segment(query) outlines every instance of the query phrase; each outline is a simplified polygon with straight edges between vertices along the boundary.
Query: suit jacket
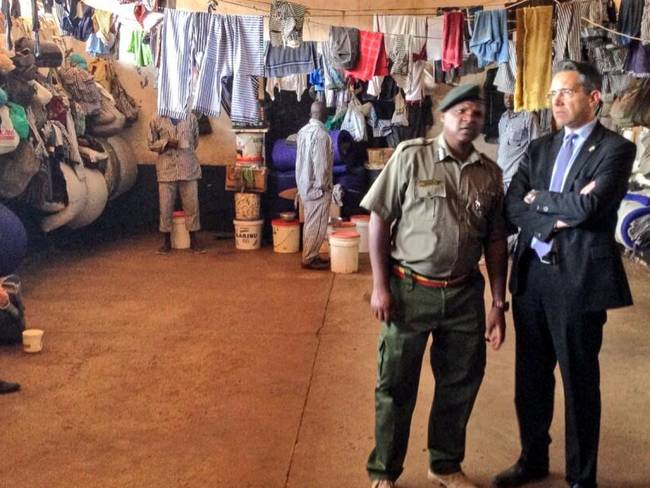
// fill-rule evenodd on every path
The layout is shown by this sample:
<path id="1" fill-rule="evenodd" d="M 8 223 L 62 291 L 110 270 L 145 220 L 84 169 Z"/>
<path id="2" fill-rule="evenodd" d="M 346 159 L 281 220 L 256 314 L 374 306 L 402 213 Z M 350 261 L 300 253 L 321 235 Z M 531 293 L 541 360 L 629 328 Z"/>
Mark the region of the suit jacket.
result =
<path id="1" fill-rule="evenodd" d="M 548 191 L 555 160 L 562 144 L 564 130 L 537 139 L 532 142 L 509 187 L 505 200 L 505 214 L 508 222 L 521 229 L 513 260 L 510 284 L 511 293 L 515 296 L 523 291 L 519 285 L 522 273 L 521 258 L 530 245 L 533 236 L 546 242 L 553 238 L 552 257 L 559 274 L 557 286 L 562 286 L 575 305 L 586 311 L 596 311 L 631 305 L 632 299 L 621 257 L 614 238 L 618 207 L 625 195 L 636 151 L 635 145 L 598 123 L 582 146 L 568 173 L 562 193 Z M 530 206 L 522 200 L 531 189 L 540 191 Z M 597 182 L 595 187 L 589 194 L 581 195 L 579 191 L 592 181 Z M 570 228 L 554 231 L 554 225 L 558 219 L 570 224 Z"/>

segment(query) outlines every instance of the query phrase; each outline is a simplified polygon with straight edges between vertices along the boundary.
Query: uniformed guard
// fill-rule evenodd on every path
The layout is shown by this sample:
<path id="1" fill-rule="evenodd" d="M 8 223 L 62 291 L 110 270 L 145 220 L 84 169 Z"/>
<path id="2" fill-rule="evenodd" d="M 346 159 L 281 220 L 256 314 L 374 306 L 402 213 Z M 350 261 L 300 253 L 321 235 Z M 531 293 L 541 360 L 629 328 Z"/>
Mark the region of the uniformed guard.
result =
<path id="1" fill-rule="evenodd" d="M 393 488 L 402 471 L 407 448 L 412 413 L 415 405 L 422 359 L 429 335 L 433 337 L 430 359 L 435 381 L 435 394 L 430 414 L 428 431 L 429 479 L 449 488 L 475 488 L 461 470 L 465 449 L 466 426 L 484 374 L 486 355 L 485 341 L 497 350 L 505 339 L 505 295 L 507 266 L 506 233 L 502 216 L 503 188 L 501 171 L 495 163 L 475 149 L 472 142 L 480 133 L 484 112 L 479 86 L 463 85 L 452 89 L 439 105 L 443 127 L 442 135 L 435 139 L 415 139 L 401 143 L 361 203 L 371 213 L 369 239 L 373 279 L 371 310 L 382 323 L 378 349 L 378 370 L 375 397 L 376 418 L 375 445 L 366 465 L 374 488 Z M 483 295 L 485 284 L 478 267 L 482 252 L 485 258 L 493 300 L 486 319 Z"/>

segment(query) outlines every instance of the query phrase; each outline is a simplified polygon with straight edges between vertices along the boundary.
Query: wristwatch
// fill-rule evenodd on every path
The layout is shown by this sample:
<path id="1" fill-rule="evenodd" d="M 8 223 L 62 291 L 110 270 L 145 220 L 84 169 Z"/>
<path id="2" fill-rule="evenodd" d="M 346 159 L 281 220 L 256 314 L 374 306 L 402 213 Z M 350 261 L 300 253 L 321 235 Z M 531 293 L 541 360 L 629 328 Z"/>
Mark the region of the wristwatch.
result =
<path id="1" fill-rule="evenodd" d="M 508 301 L 494 300 L 492 302 L 492 307 L 498 308 L 501 309 L 505 312 L 506 312 L 510 309 L 510 305 Z"/>

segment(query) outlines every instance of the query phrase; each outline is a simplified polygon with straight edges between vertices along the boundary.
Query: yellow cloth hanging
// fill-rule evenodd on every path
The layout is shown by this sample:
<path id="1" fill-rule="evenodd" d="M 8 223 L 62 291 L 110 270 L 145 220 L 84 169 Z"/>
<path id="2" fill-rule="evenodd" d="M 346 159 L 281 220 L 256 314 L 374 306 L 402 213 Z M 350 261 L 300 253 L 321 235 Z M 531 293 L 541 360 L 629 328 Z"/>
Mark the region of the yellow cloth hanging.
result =
<path id="1" fill-rule="evenodd" d="M 95 81 L 97 82 L 107 90 L 110 92 L 111 88 L 110 75 L 110 68 L 107 61 L 102 58 L 96 58 L 88 63 L 88 70 L 92 75 Z"/>
<path id="2" fill-rule="evenodd" d="M 108 47 L 112 46 L 115 40 L 115 35 L 110 31 L 113 23 L 113 16 L 111 12 L 95 9 L 93 17 L 93 26 L 96 33 L 100 38 Z"/>
<path id="3" fill-rule="evenodd" d="M 517 9 L 516 26 L 516 35 L 517 73 L 515 83 L 515 92 L 514 97 L 515 111 L 531 111 L 543 109 L 548 107 L 547 95 L 551 84 L 551 54 L 553 23 L 553 6 L 542 6 L 521 9 Z"/>

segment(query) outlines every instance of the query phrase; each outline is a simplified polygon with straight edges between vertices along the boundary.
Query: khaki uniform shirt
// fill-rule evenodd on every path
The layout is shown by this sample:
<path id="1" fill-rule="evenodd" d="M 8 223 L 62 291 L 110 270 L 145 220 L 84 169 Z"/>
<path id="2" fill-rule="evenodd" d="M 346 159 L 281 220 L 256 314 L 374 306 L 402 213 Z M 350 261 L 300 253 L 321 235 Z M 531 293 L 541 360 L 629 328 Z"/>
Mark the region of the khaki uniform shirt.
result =
<path id="1" fill-rule="evenodd" d="M 452 157 L 441 134 L 437 139 L 418 138 L 401 143 L 361 203 L 363 207 L 378 214 L 384 221 L 392 223 L 391 255 L 394 260 L 420 274 L 436 278 L 453 278 L 465 275 L 475 270 L 486 242 L 505 238 L 505 223 L 502 215 L 503 193 L 501 170 L 492 160 L 474 150 L 466 162 L 459 162 Z"/>

